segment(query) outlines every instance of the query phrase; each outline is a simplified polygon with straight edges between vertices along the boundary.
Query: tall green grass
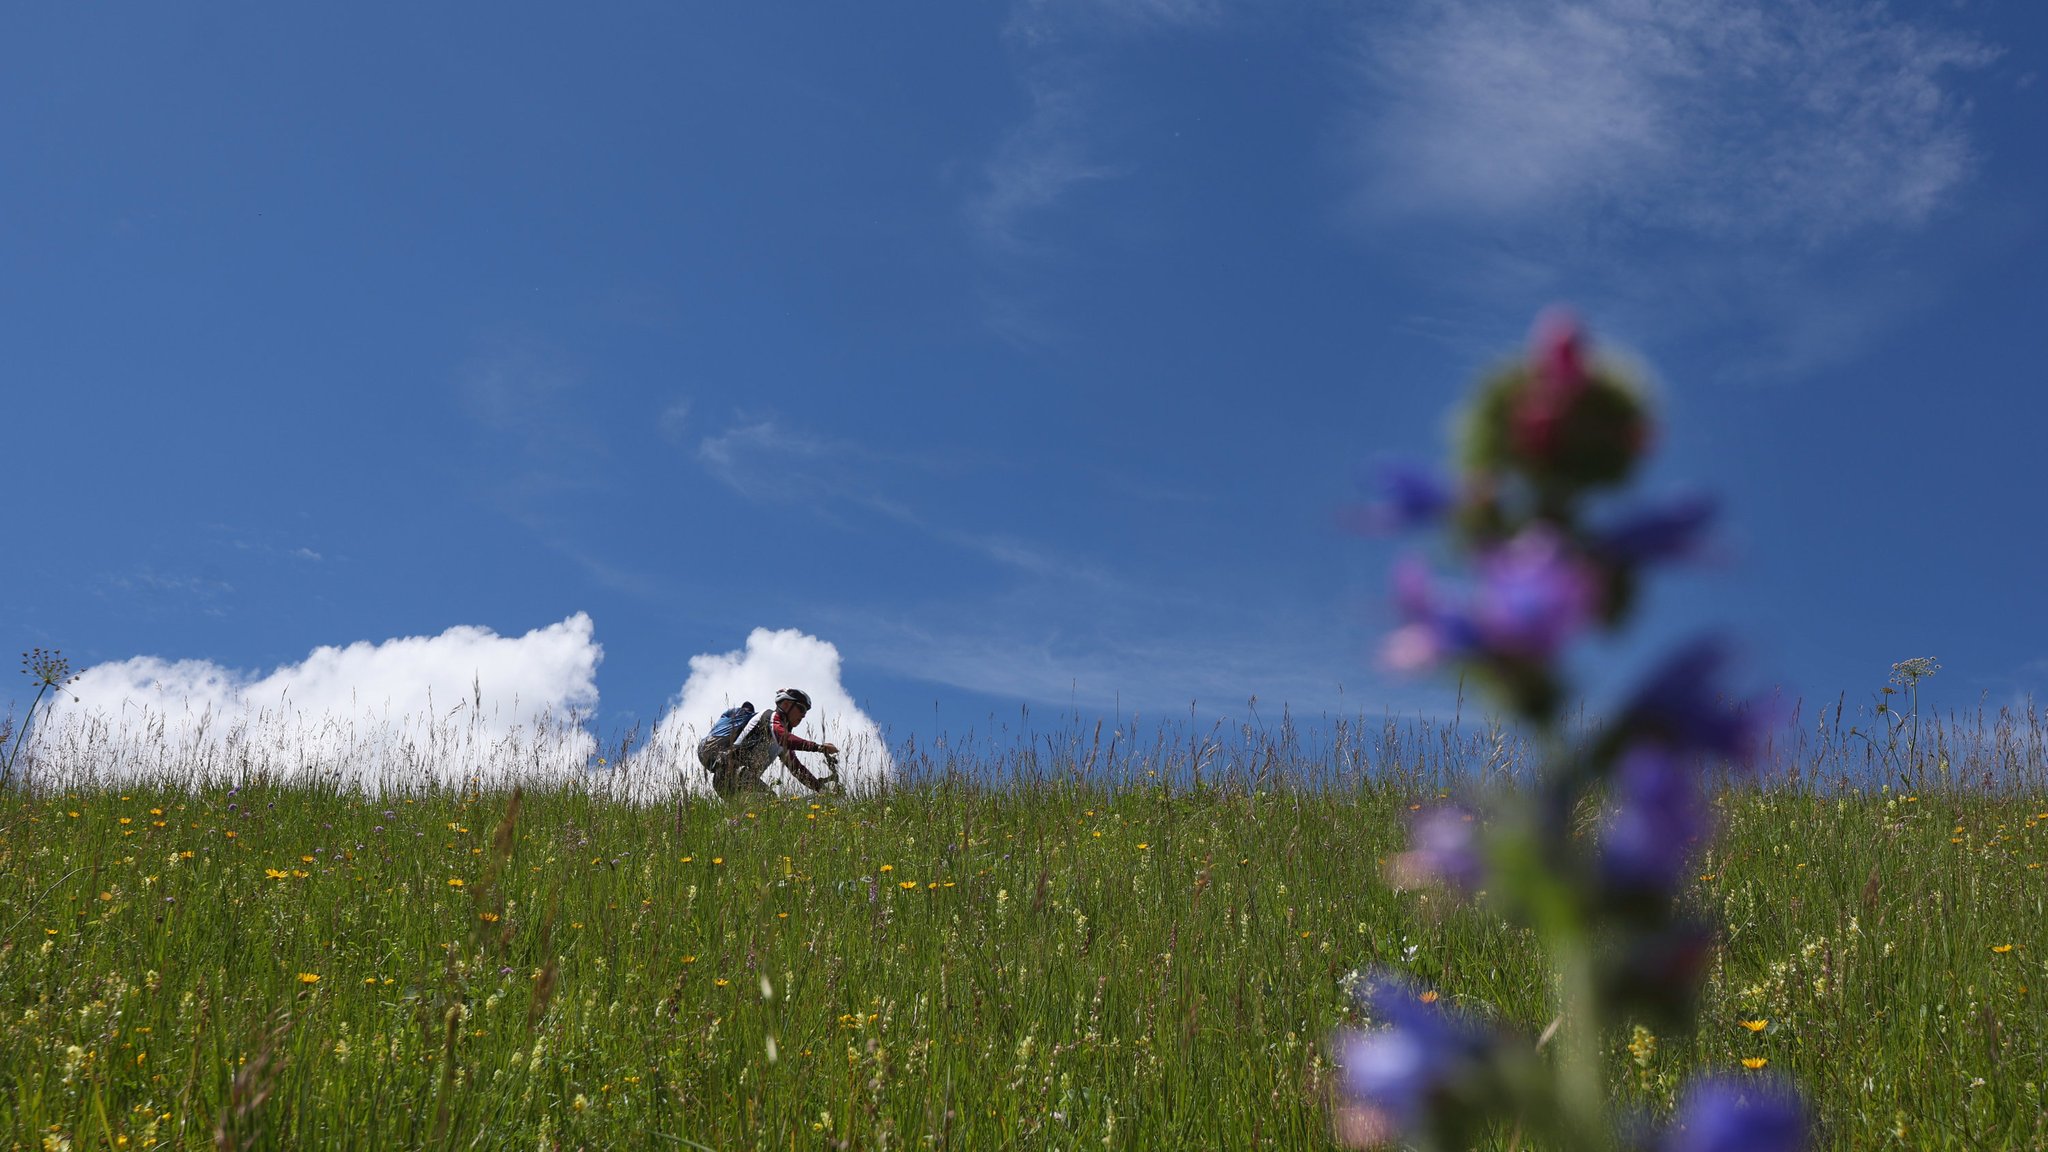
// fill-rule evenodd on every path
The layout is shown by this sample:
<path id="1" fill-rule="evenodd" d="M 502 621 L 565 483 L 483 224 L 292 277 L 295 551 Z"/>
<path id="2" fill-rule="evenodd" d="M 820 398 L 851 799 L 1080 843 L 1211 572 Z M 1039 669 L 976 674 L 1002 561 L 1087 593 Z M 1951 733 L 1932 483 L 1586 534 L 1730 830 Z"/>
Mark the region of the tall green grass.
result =
<path id="1" fill-rule="evenodd" d="M 0 1137 L 19 1148 L 1314 1148 L 1328 1146 L 1329 1031 L 1349 1018 L 1348 975 L 1369 963 L 1404 969 L 1455 1003 L 1540 1029 L 1552 1013 L 1546 970 L 1530 941 L 1478 907 L 1387 888 L 1380 862 L 1401 846 L 1407 813 L 1453 785 L 1424 772 L 1328 773 L 1319 784 L 1229 773 L 1202 783 L 1132 761 L 1117 784 L 1053 773 L 1000 786 L 939 773 L 870 798 L 781 800 L 739 809 L 701 801 L 634 804 L 570 786 L 510 791 L 417 786 L 372 797 L 330 787 L 89 785 L 8 796 L 0 823 Z M 1727 925 L 1697 1041 L 1610 1037 L 1616 1079 L 1637 1103 L 1660 1109 L 1687 1071 L 1761 1059 L 1806 1087 L 1830 1148 L 2043 1147 L 2048 941 L 2048 800 L 2036 786 L 1914 792 L 1729 787 L 1718 800 L 1724 827 L 1690 894 Z"/>

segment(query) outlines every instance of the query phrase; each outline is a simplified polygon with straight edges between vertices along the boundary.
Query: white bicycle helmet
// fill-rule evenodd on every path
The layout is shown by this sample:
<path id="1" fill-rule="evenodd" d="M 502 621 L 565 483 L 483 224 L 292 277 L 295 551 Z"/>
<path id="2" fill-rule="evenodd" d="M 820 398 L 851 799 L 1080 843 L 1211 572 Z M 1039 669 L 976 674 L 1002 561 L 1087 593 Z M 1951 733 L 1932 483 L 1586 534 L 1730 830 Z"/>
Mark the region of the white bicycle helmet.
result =
<path id="1" fill-rule="evenodd" d="M 812 710 L 812 701 L 808 693 L 800 689 L 794 688 L 786 688 L 779 691 L 774 699 L 777 705 L 787 702 L 796 703 L 807 711 Z"/>

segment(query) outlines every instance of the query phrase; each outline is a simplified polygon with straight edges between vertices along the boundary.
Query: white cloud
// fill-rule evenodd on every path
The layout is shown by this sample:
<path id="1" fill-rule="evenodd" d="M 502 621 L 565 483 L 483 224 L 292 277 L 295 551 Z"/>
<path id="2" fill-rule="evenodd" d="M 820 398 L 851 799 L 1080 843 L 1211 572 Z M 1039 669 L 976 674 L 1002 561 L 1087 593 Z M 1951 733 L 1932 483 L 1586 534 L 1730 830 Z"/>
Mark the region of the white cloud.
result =
<path id="1" fill-rule="evenodd" d="M 1051 208 L 1081 185 L 1120 176 L 1120 167 L 1094 158 L 1091 127 L 1095 117 L 1090 85 L 1078 69 L 1065 60 L 1051 60 L 1030 68 L 1023 77 L 1032 110 L 1024 121 L 1005 136 L 984 168 L 985 186 L 970 204 L 968 214 L 976 236 L 990 251 L 1011 256 L 1029 249 L 1024 230 L 1029 217 Z"/>
<path id="2" fill-rule="evenodd" d="M 1013 7 L 1007 31 L 1010 36 L 1026 44 L 1038 45 L 1065 39 L 1078 34 L 1097 36 L 1151 32 L 1211 24 L 1223 17 L 1227 0 L 1022 0 Z"/>
<path id="3" fill-rule="evenodd" d="M 673 443 L 681 443 L 688 429 L 691 403 L 687 398 L 673 400 L 662 409 L 657 418 L 656 423 L 659 432 L 663 438 Z"/>
<path id="4" fill-rule="evenodd" d="M 628 773 L 638 775 L 644 786 L 664 787 L 674 779 L 690 792 L 709 794 L 711 782 L 695 756 L 696 743 L 723 711 L 746 700 L 762 710 L 772 709 L 775 692 L 784 687 L 800 687 L 812 697 L 814 706 L 798 735 L 839 746 L 841 779 L 850 793 L 872 789 L 894 773 L 894 760 L 878 725 L 860 709 L 841 682 L 841 658 L 834 644 L 797 630 L 756 628 L 749 635 L 743 650 L 694 656 L 690 661 L 690 675 L 653 734 L 649 744 L 629 758 Z M 802 790 L 779 765 L 771 769 L 767 778 L 785 791 Z M 813 754 L 801 754 L 815 772 L 823 762 Z"/>
<path id="5" fill-rule="evenodd" d="M 836 458 L 820 441 L 807 437 L 780 436 L 772 423 L 764 420 L 735 425 L 699 441 L 698 460 L 714 478 L 739 494 L 755 499 L 789 502 L 799 501 L 814 480 L 790 465 L 797 459 L 816 467 L 831 467 Z"/>
<path id="6" fill-rule="evenodd" d="M 1009 262 L 1040 249 L 1029 236 L 1031 219 L 1054 209 L 1086 185 L 1126 176 L 1129 164 L 1103 157 L 1114 149 L 1107 124 L 1117 103 L 1103 90 L 1114 73 L 1101 55 L 1121 41 L 1216 26 L 1226 14 L 1227 0 L 1021 0 L 1011 8 L 1006 35 L 1018 54 L 1018 75 L 1029 105 L 1028 115 L 1002 138 L 982 168 L 982 181 L 966 204 L 966 217 L 974 235 L 989 255 Z M 1040 343 L 1047 334 L 1031 311 L 1006 291 L 993 291 L 988 302 L 991 326 L 1006 338 Z"/>
<path id="7" fill-rule="evenodd" d="M 200 660 L 169 661 L 147 656 L 89 667 L 37 731 L 36 761 L 67 778 L 202 780 L 265 774 L 289 783 L 336 780 L 375 789 L 393 784 L 522 778 L 565 779 L 581 772 L 596 748 L 594 739 L 576 722 L 597 706 L 596 668 L 602 656 L 589 615 L 578 613 L 559 623 L 511 638 L 469 625 L 439 634 L 317 648 L 306 659 L 258 676 Z"/>
<path id="8" fill-rule="evenodd" d="M 1354 143 L 1368 212 L 1501 221 L 1556 215 L 1726 237 L 1787 237 L 1810 244 L 1869 226 L 1916 226 L 1947 203 L 1975 163 L 1966 125 L 1968 102 L 1953 86 L 1955 72 L 1982 66 L 1996 54 L 1975 40 L 1898 19 L 1880 4 L 1824 4 L 1810 0 L 1457 0 L 1423 5 L 1360 29 L 1359 64 L 1371 94 L 1361 105 Z"/>
<path id="9" fill-rule="evenodd" d="M 278 783 L 359 785 L 374 793 L 393 786 L 580 782 L 641 800 L 671 794 L 671 788 L 708 795 L 710 784 L 695 756 L 696 740 L 723 709 L 744 699 L 769 708 L 778 689 L 794 685 L 811 693 L 815 706 L 799 734 L 840 746 L 842 777 L 851 792 L 874 787 L 894 773 L 894 761 L 877 724 L 858 707 L 842 683 L 839 650 L 830 643 L 794 630 L 754 629 L 741 651 L 693 656 L 690 675 L 650 739 L 611 774 L 591 771 L 598 743 L 584 724 L 599 703 L 596 671 L 603 654 L 588 614 L 581 613 L 513 638 L 476 626 L 456 626 L 440 634 L 317 648 L 304 660 L 258 675 L 199 660 L 168 660 L 146 656 L 89 667 L 37 723 L 23 759 L 33 780 L 49 784 L 143 781 L 194 783 L 266 777 Z"/>

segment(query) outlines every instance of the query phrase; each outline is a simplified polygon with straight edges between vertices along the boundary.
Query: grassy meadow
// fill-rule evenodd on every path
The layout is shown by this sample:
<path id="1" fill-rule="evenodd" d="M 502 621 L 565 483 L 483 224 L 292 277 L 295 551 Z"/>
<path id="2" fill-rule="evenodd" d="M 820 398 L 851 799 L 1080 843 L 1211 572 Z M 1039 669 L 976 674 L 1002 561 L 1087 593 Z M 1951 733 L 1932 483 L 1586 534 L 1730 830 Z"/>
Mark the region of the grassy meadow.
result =
<path id="1" fill-rule="evenodd" d="M 0 815 L 0 1139 L 18 1149 L 197 1148 L 1327 1148 L 1330 1030 L 1350 1019 L 1351 974 L 1370 964 L 1405 970 L 1453 1003 L 1539 1031 L 1552 1015 L 1548 969 L 1528 938 L 1479 906 L 1387 887 L 1381 862 L 1402 846 L 1407 813 L 1456 787 L 1441 773 L 1334 771 L 1315 777 L 1154 775 L 1136 760 L 1122 771 L 991 783 L 950 767 L 865 798 L 795 797 L 736 808 L 702 800 L 630 803 L 581 788 L 401 788 L 374 796 L 323 787 L 84 785 L 11 792 Z M 1815 787 L 1812 750 L 1801 783 L 1727 786 L 1717 800 L 1722 829 L 1688 893 L 1725 926 L 1697 1037 L 1612 1036 L 1613 1080 L 1628 1101 L 1661 1111 L 1687 1073 L 1758 1066 L 1797 1079 L 1815 1105 L 1823 1148 L 2047 1148 L 2048 795 L 2031 760 L 1977 783 L 1890 789 Z"/>

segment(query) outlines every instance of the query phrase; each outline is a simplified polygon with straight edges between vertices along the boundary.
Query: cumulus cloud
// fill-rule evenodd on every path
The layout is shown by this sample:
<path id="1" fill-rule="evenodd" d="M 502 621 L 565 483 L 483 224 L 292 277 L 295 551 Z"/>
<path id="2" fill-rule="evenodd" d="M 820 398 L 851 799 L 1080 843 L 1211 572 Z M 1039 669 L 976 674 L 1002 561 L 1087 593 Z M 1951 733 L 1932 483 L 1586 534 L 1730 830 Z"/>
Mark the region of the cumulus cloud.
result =
<path id="1" fill-rule="evenodd" d="M 258 676 L 200 660 L 172 661 L 146 656 L 89 667 L 39 728 L 35 762 L 68 778 L 198 780 L 267 777 L 292 784 L 323 780 L 375 789 L 399 783 L 568 779 L 582 772 L 595 751 L 595 740 L 579 723 L 599 701 L 594 675 L 602 654 L 589 615 L 578 613 L 558 623 L 510 638 L 476 626 L 453 627 L 442 633 L 314 649 L 306 659 Z"/>
<path id="2" fill-rule="evenodd" d="M 1975 161 L 1956 73 L 1988 64 L 1996 52 L 1972 39 L 1895 17 L 1881 4 L 1828 4 L 1805 0 L 1577 0 L 1455 0 L 1412 6 L 1406 15 L 1361 27 L 1360 72 L 1368 82 L 1356 136 L 1366 206 L 1371 210 L 1498 220 L 1567 211 L 1718 236 L 1788 236 L 1811 243 L 1867 226 L 1914 226 L 1942 207 L 1970 173 Z"/>
<path id="3" fill-rule="evenodd" d="M 696 744 L 722 711 L 747 700 L 763 711 L 772 707 L 775 693 L 786 686 L 808 691 L 815 704 L 798 734 L 840 746 L 840 777 L 850 793 L 874 789 L 894 773 L 893 757 L 877 724 L 860 709 L 841 682 L 841 659 L 836 645 L 798 630 L 755 628 L 740 651 L 692 656 L 689 676 L 646 747 L 629 759 L 628 772 L 651 784 L 667 784 L 662 778 L 672 773 L 686 790 L 701 794 L 710 793 L 710 782 L 695 757 Z M 802 790 L 778 764 L 766 778 L 783 790 Z M 818 761 L 812 754 L 799 754 L 815 766 Z"/>

